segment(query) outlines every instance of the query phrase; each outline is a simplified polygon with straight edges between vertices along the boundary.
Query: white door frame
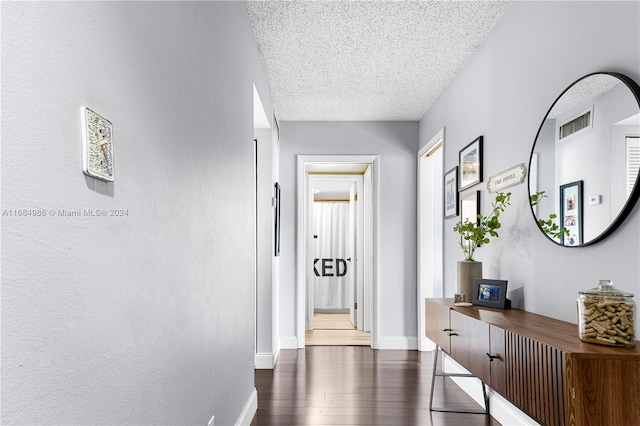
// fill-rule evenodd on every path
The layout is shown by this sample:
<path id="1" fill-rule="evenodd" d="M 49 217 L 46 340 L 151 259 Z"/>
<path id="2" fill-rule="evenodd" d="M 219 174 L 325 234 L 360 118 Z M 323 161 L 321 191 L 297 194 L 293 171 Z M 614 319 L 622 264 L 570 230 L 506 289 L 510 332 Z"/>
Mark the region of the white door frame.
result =
<path id="1" fill-rule="evenodd" d="M 371 348 L 378 349 L 379 330 L 378 265 L 378 248 L 379 186 L 379 157 L 375 155 L 298 155 L 297 160 L 297 182 L 296 273 L 296 326 L 297 348 L 305 348 L 306 284 L 311 268 L 308 268 L 310 252 L 308 245 L 309 225 L 308 221 L 310 204 L 313 195 L 309 188 L 307 166 L 317 164 L 334 164 L 338 166 L 335 172 L 339 173 L 339 165 L 367 164 L 371 172 L 371 179 L 364 178 L 364 190 L 372 196 L 367 197 L 370 208 L 365 219 L 365 240 L 369 230 L 371 244 L 365 247 L 365 252 L 369 252 L 371 256 L 365 255 L 365 269 L 364 273 L 366 284 L 371 290 L 365 300 L 365 310 L 371 320 Z M 371 188 L 367 188 L 369 180 Z"/>
<path id="2" fill-rule="evenodd" d="M 417 307 L 418 319 L 418 351 L 435 350 L 435 345 L 425 337 L 425 298 L 443 296 L 443 215 L 443 170 L 444 148 L 444 127 L 435 134 L 418 153 L 418 220 L 417 227 L 418 235 L 417 260 L 418 272 Z"/>

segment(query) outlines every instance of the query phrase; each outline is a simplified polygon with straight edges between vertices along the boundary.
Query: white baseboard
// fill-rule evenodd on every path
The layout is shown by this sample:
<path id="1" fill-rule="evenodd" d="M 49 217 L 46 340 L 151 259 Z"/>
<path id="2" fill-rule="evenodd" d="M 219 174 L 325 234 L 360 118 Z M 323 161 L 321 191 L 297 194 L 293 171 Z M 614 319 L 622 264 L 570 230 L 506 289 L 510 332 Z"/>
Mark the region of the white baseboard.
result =
<path id="1" fill-rule="evenodd" d="M 417 338 L 414 336 L 404 336 L 400 337 L 379 337 L 378 348 L 375 349 L 388 349 L 411 350 L 417 350 L 418 346 Z M 298 339 L 294 336 L 282 336 L 280 339 L 280 349 L 298 349 Z"/>
<path id="2" fill-rule="evenodd" d="M 260 352 L 255 354 L 254 364 L 256 369 L 273 369 L 275 366 L 281 349 L 297 349 L 297 338 L 294 336 L 287 336 L 278 338 L 273 352 Z"/>
<path id="3" fill-rule="evenodd" d="M 241 413 L 236 421 L 235 426 L 250 426 L 251 423 L 257 411 L 258 403 L 258 397 L 257 390 L 254 388 L 249 397 Z"/>
<path id="4" fill-rule="evenodd" d="M 491 415 L 500 423 L 504 425 L 517 426 L 538 426 L 539 423 L 530 417 L 506 399 L 492 389 L 487 386 L 487 391 L 490 401 L 489 403 Z M 480 405 L 484 406 L 481 381 L 476 378 L 453 377 L 452 380 L 465 392 Z M 467 373 L 469 372 L 448 356 L 444 356 L 443 371 L 450 373 Z"/>
<path id="5" fill-rule="evenodd" d="M 255 369 L 272 369 L 275 365 L 275 358 L 273 354 L 269 352 L 263 352 L 261 353 L 256 353 L 255 356 L 255 362 L 254 360 Z"/>
<path id="6" fill-rule="evenodd" d="M 275 367 L 277 360 L 278 359 L 281 347 L 281 343 L 279 337 L 276 341 L 275 346 L 273 350 L 273 366 Z"/>
<path id="7" fill-rule="evenodd" d="M 281 336 L 279 339 L 281 349 L 298 349 L 298 340 L 296 336 Z"/>
<path id="8" fill-rule="evenodd" d="M 385 350 L 397 349 L 400 350 L 417 350 L 418 346 L 417 337 L 413 336 L 404 336 L 400 337 L 380 337 L 378 340 L 378 348 L 376 349 Z"/>
<path id="9" fill-rule="evenodd" d="M 422 348 L 421 349 L 419 344 L 418 350 L 421 351 L 434 351 L 436 348 L 436 346 L 434 342 L 429 339 L 424 339 L 422 344 Z"/>

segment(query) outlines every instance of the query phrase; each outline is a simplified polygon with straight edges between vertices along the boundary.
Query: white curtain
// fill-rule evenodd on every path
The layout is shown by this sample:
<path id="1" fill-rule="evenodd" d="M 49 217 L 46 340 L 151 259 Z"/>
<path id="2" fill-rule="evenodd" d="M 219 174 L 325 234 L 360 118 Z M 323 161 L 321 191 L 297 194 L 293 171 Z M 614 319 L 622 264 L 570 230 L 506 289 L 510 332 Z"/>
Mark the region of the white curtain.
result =
<path id="1" fill-rule="evenodd" d="M 313 202 L 314 266 L 314 309 L 349 309 L 349 295 L 348 274 L 351 263 L 346 259 L 350 258 L 348 239 L 349 203 L 343 202 Z"/>

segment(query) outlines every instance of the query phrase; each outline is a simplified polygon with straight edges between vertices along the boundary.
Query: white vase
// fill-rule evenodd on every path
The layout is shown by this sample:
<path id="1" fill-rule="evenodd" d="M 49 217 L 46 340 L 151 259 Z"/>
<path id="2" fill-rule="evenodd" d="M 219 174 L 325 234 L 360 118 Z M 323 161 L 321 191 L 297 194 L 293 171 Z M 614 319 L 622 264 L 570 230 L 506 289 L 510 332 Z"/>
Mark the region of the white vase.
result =
<path id="1" fill-rule="evenodd" d="M 457 293 L 463 295 L 465 302 L 472 302 L 472 297 L 474 280 L 477 278 L 482 278 L 482 262 L 466 260 L 458 261 L 457 289 Z"/>

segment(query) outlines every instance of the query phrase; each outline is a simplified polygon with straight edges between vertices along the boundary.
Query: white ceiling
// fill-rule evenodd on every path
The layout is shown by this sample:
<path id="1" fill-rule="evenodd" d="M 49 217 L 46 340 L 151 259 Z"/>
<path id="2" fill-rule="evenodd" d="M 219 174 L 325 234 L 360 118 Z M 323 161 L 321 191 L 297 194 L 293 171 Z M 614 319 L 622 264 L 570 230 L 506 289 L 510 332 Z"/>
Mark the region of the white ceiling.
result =
<path id="1" fill-rule="evenodd" d="M 310 163 L 305 165 L 305 172 L 312 174 L 334 174 L 338 173 L 343 174 L 364 174 L 369 164 L 359 163 L 353 163 L 343 162 L 334 164 L 323 162 L 319 162 L 317 163 Z"/>
<path id="2" fill-rule="evenodd" d="M 510 1 L 455 1 L 399 0 L 393 1 L 261 0 L 247 2 L 249 15 L 270 84 L 276 116 L 282 121 L 417 121 L 423 116 L 480 44 L 509 6 Z"/>
<path id="3" fill-rule="evenodd" d="M 316 180 L 314 183 L 314 200 L 348 200 L 350 195 L 350 189 L 355 182 L 347 180 Z"/>
<path id="4" fill-rule="evenodd" d="M 332 163 L 321 162 L 317 163 L 305 164 L 305 172 L 310 174 L 314 179 L 314 199 L 330 199 L 348 199 L 350 194 L 350 189 L 353 184 L 355 175 L 363 175 L 369 166 L 368 164 L 360 163 Z"/>

